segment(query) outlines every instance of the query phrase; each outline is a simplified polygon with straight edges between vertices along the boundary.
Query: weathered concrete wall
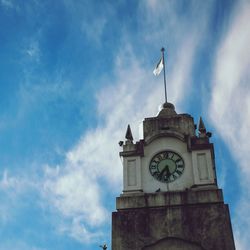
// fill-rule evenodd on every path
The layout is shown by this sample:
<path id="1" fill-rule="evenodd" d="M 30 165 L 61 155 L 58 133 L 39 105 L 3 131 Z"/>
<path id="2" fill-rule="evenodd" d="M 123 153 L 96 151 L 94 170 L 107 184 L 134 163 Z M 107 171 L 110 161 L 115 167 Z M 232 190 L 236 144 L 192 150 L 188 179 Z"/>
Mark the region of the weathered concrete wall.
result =
<path id="1" fill-rule="evenodd" d="M 176 250 L 197 250 L 201 249 L 210 250 L 235 250 L 228 207 L 228 206 L 222 202 L 220 197 L 218 201 L 206 203 L 188 203 L 181 205 L 173 205 L 158 207 L 149 207 L 139 208 L 121 209 L 112 214 L 112 249 L 115 250 L 163 250 L 167 249 Z"/>
<path id="2" fill-rule="evenodd" d="M 116 198 L 116 206 L 117 210 L 127 209 L 132 208 L 159 207 L 168 206 L 166 207 L 173 206 L 195 204 L 219 203 L 223 203 L 223 194 L 221 189 L 219 189 L 215 186 L 209 186 L 210 189 L 203 189 L 209 187 L 207 186 L 203 187 L 198 187 L 190 189 L 183 191 L 161 192 L 149 193 L 130 194 L 130 196 L 123 194 L 119 197 Z"/>

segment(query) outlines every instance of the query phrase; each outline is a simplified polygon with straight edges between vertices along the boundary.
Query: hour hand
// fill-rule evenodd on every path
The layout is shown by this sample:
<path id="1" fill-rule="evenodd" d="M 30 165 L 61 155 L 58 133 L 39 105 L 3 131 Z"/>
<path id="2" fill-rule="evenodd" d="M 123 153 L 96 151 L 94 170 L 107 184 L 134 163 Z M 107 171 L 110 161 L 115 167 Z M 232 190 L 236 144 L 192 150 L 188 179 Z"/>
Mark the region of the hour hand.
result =
<path id="1" fill-rule="evenodd" d="M 168 165 L 166 166 L 165 166 L 161 172 L 160 171 L 159 177 L 161 180 L 163 175 L 166 171 L 166 176 L 169 177 L 170 175 L 170 173 Z"/>
<path id="2" fill-rule="evenodd" d="M 166 171 L 166 175 L 169 177 L 171 174 L 169 170 L 169 166 L 167 165 L 165 168 Z"/>

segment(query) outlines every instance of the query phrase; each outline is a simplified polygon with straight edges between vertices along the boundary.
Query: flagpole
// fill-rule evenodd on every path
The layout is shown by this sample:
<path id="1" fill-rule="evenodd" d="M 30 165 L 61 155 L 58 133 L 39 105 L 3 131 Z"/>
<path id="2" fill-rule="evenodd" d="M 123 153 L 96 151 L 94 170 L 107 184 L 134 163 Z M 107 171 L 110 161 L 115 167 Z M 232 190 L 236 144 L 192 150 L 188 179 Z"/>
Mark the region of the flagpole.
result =
<path id="1" fill-rule="evenodd" d="M 163 48 L 161 49 L 162 55 L 163 64 L 164 76 L 164 81 L 165 95 L 165 101 L 167 104 L 167 96 L 166 81 L 165 66 L 165 62 L 164 53 L 165 49 Z"/>

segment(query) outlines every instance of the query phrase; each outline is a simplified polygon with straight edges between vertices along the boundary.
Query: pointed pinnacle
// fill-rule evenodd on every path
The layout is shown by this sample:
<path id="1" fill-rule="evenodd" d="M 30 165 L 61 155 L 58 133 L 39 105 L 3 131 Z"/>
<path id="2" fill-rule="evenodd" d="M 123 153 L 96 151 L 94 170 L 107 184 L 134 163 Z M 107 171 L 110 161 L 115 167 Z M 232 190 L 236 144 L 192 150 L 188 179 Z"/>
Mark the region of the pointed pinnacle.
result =
<path id="1" fill-rule="evenodd" d="M 206 129 L 204 123 L 202 119 L 202 117 L 200 117 L 198 129 L 200 133 L 206 133 Z"/>
<path id="2" fill-rule="evenodd" d="M 132 142 L 133 140 L 133 138 L 131 130 L 129 123 L 128 125 L 125 137 L 127 140 Z"/>

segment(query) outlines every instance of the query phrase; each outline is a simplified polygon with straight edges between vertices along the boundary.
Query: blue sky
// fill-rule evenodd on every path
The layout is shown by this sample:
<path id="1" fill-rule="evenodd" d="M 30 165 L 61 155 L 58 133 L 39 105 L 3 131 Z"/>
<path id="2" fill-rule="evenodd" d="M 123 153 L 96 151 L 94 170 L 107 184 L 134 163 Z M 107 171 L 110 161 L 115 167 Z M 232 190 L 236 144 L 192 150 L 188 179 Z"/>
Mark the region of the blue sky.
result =
<path id="1" fill-rule="evenodd" d="M 208 130 L 212 132 L 215 146 L 217 172 L 219 186 L 224 189 L 225 202 L 229 204 L 237 250 L 245 250 L 249 241 L 250 221 L 249 213 L 250 205 L 249 171 L 250 101 L 250 31 L 249 27 L 250 1 L 215 0 L 201 1 L 174 0 L 114 1 L 61 0 L 57 1 L 19 0 L 0 0 L 0 71 L 0 232 L 1 250 L 59 250 L 78 249 L 93 250 L 106 241 L 110 247 L 111 229 L 111 213 L 115 208 L 115 197 L 122 192 L 122 166 L 118 153 L 120 149 L 117 142 L 123 139 L 127 124 L 130 123 L 135 138 L 139 139 L 138 128 L 143 118 L 156 115 L 158 108 L 164 101 L 162 76 L 156 77 L 151 73 L 160 57 L 160 49 L 163 45 L 166 50 L 166 69 L 169 101 L 175 104 L 178 113 L 191 113 L 197 123 L 201 114 Z"/>

